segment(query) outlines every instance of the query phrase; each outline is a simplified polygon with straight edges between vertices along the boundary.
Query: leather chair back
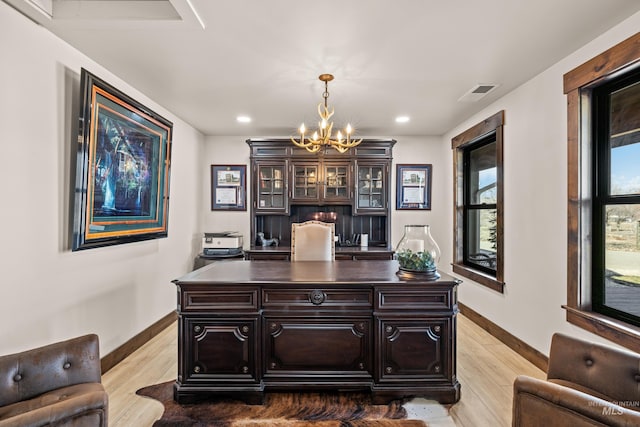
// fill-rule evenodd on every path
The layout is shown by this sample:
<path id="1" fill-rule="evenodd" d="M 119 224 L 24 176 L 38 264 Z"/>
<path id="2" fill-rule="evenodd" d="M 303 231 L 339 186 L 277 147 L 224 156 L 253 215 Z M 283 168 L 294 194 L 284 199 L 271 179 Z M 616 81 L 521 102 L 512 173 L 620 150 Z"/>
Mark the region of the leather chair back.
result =
<path id="1" fill-rule="evenodd" d="M 46 392 L 73 384 L 101 382 L 101 371 L 98 336 L 94 334 L 79 337 L 10 355 L 0 356 L 0 407 L 32 398 Z"/>
<path id="2" fill-rule="evenodd" d="M 578 339 L 559 333 L 555 333 L 552 338 L 547 375 L 549 381 L 572 387 L 581 391 L 590 392 L 595 392 L 614 401 L 640 401 L 640 355 L 632 352 Z M 629 408 L 638 411 L 640 408 L 637 404 Z"/>

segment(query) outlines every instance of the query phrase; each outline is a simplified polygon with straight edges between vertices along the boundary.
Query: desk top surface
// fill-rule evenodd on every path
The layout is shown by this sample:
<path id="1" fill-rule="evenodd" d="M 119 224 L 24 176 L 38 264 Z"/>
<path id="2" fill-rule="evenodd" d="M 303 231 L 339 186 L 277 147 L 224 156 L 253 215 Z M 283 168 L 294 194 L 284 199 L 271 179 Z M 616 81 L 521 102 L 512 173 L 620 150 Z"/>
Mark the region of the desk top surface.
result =
<path id="1" fill-rule="evenodd" d="M 409 284 L 440 283 L 444 284 L 459 283 L 460 281 L 448 275 L 441 273 L 441 278 L 435 281 L 417 280 L 405 280 L 397 277 L 398 265 L 396 260 L 354 261 L 302 261 L 292 262 L 276 260 L 272 261 L 226 261 L 216 262 L 185 275 L 173 281 L 177 284 L 197 283 L 202 284 L 280 284 L 295 283 L 299 284 L 310 283 L 318 284 L 322 283 L 341 284 L 389 284 L 398 283 Z"/>

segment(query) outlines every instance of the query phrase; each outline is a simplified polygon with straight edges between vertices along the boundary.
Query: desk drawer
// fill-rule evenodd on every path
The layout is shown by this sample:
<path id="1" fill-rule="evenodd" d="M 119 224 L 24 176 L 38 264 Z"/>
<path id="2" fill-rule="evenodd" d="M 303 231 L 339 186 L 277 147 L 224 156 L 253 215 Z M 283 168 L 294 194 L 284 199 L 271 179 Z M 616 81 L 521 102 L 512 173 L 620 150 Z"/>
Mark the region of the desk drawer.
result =
<path id="1" fill-rule="evenodd" d="M 410 289 L 405 288 L 401 289 L 376 289 L 376 309 L 383 310 L 400 310 L 404 311 L 411 310 L 440 310 L 444 309 L 448 310 L 452 309 L 455 301 L 455 294 L 453 290 L 449 289 Z"/>
<path id="2" fill-rule="evenodd" d="M 256 287 L 252 289 L 208 289 L 204 290 L 196 289 L 183 291 L 182 295 L 181 308 L 181 312 L 207 312 L 213 310 L 217 311 L 222 310 L 226 311 L 233 310 L 257 310 L 259 305 L 259 291 Z"/>
<path id="3" fill-rule="evenodd" d="M 372 293 L 371 289 L 342 289 L 324 288 L 320 285 L 316 287 L 292 288 L 288 289 L 263 289 L 263 308 L 268 309 L 303 309 L 316 308 L 320 309 L 327 308 L 329 309 L 354 308 L 368 309 L 372 307 Z"/>

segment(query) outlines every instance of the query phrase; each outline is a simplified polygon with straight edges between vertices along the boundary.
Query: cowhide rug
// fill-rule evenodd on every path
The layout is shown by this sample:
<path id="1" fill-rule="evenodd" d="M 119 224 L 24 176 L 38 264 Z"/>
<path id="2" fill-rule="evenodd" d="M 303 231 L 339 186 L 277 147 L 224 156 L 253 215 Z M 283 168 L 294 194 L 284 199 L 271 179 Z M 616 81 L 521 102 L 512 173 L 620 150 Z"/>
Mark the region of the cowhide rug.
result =
<path id="1" fill-rule="evenodd" d="M 165 406 L 162 418 L 154 423 L 154 427 L 172 426 L 207 427 L 254 427 L 261 426 L 284 427 L 423 427 L 428 425 L 422 419 L 408 419 L 407 412 L 403 406 L 404 401 L 394 401 L 386 405 L 373 405 L 368 395 L 364 393 L 349 392 L 333 393 L 328 392 L 308 393 L 266 393 L 263 405 L 250 405 L 234 400 L 216 400 L 191 404 L 178 404 L 173 399 L 173 381 L 141 388 L 136 393 L 159 401 Z M 422 408 L 416 411 L 421 418 L 431 410 Z M 448 418 L 445 409 L 436 403 L 425 401 L 445 411 L 444 417 Z M 414 403 L 410 412 L 416 412 Z"/>

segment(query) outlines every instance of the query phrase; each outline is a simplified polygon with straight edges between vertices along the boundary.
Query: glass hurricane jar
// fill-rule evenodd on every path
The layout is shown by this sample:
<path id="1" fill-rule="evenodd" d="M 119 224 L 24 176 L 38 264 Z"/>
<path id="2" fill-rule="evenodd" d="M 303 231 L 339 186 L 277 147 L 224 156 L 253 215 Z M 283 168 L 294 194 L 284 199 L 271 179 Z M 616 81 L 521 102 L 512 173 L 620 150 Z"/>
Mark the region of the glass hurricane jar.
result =
<path id="1" fill-rule="evenodd" d="M 404 230 L 404 234 L 396 248 L 394 257 L 398 261 L 400 269 L 397 273 L 401 278 L 408 279 L 421 279 L 434 280 L 440 277 L 437 271 L 437 264 L 439 261 L 441 253 L 440 249 L 431 235 L 429 225 L 405 225 Z"/>

